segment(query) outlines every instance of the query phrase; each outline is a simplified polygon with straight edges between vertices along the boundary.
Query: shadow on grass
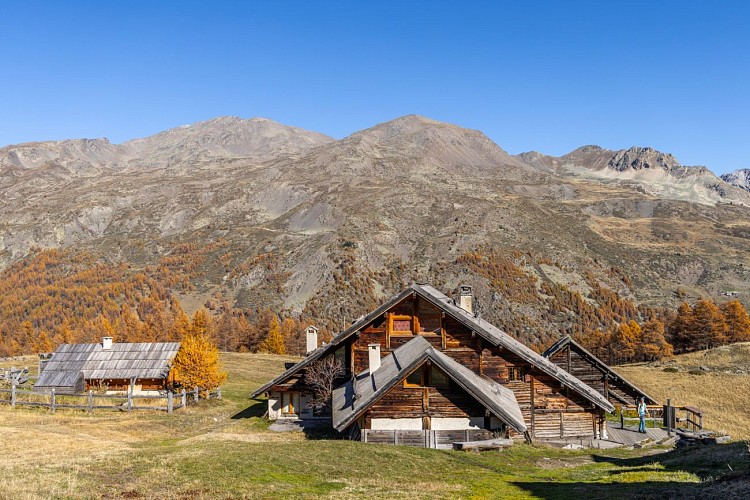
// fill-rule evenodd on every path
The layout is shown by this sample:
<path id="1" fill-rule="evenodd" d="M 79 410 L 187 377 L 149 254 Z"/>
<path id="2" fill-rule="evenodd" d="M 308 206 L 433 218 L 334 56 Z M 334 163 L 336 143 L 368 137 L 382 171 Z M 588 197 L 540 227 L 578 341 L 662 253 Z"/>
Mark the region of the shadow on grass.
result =
<path id="1" fill-rule="evenodd" d="M 594 462 L 611 464 L 617 468 L 604 472 L 605 477 L 600 479 L 612 481 L 608 483 L 572 482 L 514 482 L 513 484 L 540 498 L 580 498 L 582 494 L 590 497 L 667 498 L 694 498 L 698 496 L 709 498 L 747 498 L 750 493 L 750 462 L 747 442 L 738 442 L 722 445 L 699 446 L 672 450 L 667 452 L 631 458 L 620 458 L 597 455 L 592 456 Z M 689 473 L 702 482 L 674 482 L 674 474 Z M 620 476 L 631 474 L 620 483 Z M 637 481 L 638 475 L 643 475 L 644 480 Z M 669 480 L 658 481 L 660 475 Z"/>
<path id="2" fill-rule="evenodd" d="M 264 401 L 260 401 L 254 403 L 250 406 L 239 412 L 231 417 L 231 419 L 244 419 L 256 417 L 259 418 L 263 416 L 266 412 L 267 408 L 267 403 Z"/>

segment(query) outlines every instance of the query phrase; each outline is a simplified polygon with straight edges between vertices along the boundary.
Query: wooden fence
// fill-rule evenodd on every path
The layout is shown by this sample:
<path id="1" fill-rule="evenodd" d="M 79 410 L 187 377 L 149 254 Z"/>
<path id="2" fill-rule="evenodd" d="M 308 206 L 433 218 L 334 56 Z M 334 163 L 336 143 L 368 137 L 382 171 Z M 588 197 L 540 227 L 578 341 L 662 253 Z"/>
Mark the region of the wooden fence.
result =
<path id="1" fill-rule="evenodd" d="M 143 395 L 135 394 L 130 390 L 125 394 L 107 394 L 95 393 L 92 389 L 86 393 L 68 395 L 56 394 L 54 388 L 49 392 L 40 392 L 28 389 L 21 389 L 13 384 L 10 389 L 0 389 L 0 403 L 10 404 L 15 410 L 16 406 L 47 407 L 53 413 L 60 408 L 85 410 L 91 415 L 95 409 L 113 409 L 130 412 L 136 410 L 146 410 L 165 411 L 170 414 L 177 409 L 184 408 L 191 402 L 198 402 L 201 392 L 207 393 L 207 398 L 221 399 L 221 388 L 211 391 L 207 391 L 197 387 L 188 392 L 184 389 L 178 393 L 169 392 L 165 394 Z M 146 405 L 143 401 L 164 401 L 164 405 Z M 105 404 L 108 399 L 113 404 Z M 86 401 L 83 405 L 81 400 Z"/>
<path id="2" fill-rule="evenodd" d="M 681 428 L 697 431 L 702 430 L 704 412 L 696 407 L 690 406 L 675 406 L 671 405 L 671 401 L 667 399 L 667 404 L 662 406 L 650 405 L 647 406 L 647 416 L 644 420 L 653 422 L 653 427 L 663 426 L 669 430 L 674 429 Z M 626 421 L 639 421 L 636 406 L 625 406 L 620 408 L 620 412 L 621 428 L 624 428 Z M 625 415 L 626 412 L 636 414 L 633 417 Z M 684 418 L 679 417 L 680 412 L 684 412 Z"/>

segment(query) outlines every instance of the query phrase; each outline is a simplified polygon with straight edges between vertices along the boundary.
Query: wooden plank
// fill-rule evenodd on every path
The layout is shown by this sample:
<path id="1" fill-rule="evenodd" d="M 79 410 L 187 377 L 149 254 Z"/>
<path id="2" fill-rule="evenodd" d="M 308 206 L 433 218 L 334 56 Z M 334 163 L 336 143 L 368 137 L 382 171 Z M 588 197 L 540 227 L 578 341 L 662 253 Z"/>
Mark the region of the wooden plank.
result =
<path id="1" fill-rule="evenodd" d="M 508 439 L 500 438 L 496 439 L 480 441 L 460 442 L 456 442 L 452 443 L 453 449 L 459 451 L 476 451 L 499 450 L 513 445 L 513 439 Z"/>

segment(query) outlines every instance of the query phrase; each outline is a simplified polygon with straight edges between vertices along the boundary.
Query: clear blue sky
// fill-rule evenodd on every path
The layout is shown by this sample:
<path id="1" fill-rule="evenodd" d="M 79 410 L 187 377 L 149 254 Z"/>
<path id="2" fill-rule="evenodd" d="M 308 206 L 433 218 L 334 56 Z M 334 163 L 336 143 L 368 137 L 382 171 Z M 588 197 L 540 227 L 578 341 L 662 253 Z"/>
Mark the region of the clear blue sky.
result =
<path id="1" fill-rule="evenodd" d="M 399 1 L 361 2 L 77 1 L 16 1 L 0 3 L 0 145 L 26 141 L 83 137 L 107 137 L 115 143 L 221 115 L 261 116 L 338 137 L 405 114 L 414 113 L 480 130 L 513 154 L 533 149 L 558 156 L 586 143 L 615 149 L 646 144 L 675 155 L 684 164 L 705 164 L 717 173 L 750 167 L 750 2 L 588 1 L 439 2 Z"/>

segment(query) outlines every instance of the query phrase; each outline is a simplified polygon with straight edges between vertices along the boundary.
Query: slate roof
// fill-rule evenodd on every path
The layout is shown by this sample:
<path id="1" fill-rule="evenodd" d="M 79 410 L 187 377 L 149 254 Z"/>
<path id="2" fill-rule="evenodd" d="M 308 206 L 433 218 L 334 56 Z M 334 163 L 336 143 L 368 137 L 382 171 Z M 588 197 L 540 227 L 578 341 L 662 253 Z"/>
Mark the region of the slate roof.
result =
<path id="1" fill-rule="evenodd" d="M 34 386 L 35 388 L 74 387 L 82 372 L 84 379 L 128 379 L 134 376 L 140 379 L 159 379 L 168 377 L 170 363 L 181 345 L 175 342 L 159 342 L 155 343 L 113 343 L 110 349 L 104 350 L 101 344 L 61 344 L 51 358 L 44 366 L 43 370 Z"/>
<path id="2" fill-rule="evenodd" d="M 412 284 L 370 313 L 354 322 L 348 329 L 335 336 L 328 345 L 319 347 L 304 359 L 252 393 L 250 398 L 255 398 L 296 373 L 310 363 L 334 351 L 341 342 L 364 328 L 370 323 L 410 295 L 415 294 L 428 301 L 483 338 L 492 345 L 505 348 L 574 391 L 580 394 L 595 405 L 609 412 L 615 411 L 613 405 L 600 393 L 547 359 L 511 337 L 506 333 L 485 320 L 474 316 L 456 305 L 454 301 L 430 285 Z"/>
<path id="3" fill-rule="evenodd" d="M 382 358 L 380 367 L 373 374 L 367 369 L 334 391 L 332 405 L 334 427 L 341 432 L 350 425 L 366 410 L 395 386 L 404 380 L 408 374 L 428 360 L 441 369 L 463 389 L 501 420 L 519 433 L 525 433 L 527 429 L 520 409 L 514 394 L 511 390 L 487 378 L 478 375 L 468 368 L 436 349 L 423 337 L 417 336 L 388 355 Z"/>
<path id="4" fill-rule="evenodd" d="M 603 373 L 610 375 L 611 380 L 627 388 L 638 395 L 638 397 L 644 397 L 649 404 L 658 404 L 656 400 L 631 383 L 620 375 L 609 366 L 573 339 L 569 334 L 561 339 L 547 349 L 543 354 L 544 358 L 549 358 L 567 346 L 569 346 L 583 357 L 590 362 Z"/>

